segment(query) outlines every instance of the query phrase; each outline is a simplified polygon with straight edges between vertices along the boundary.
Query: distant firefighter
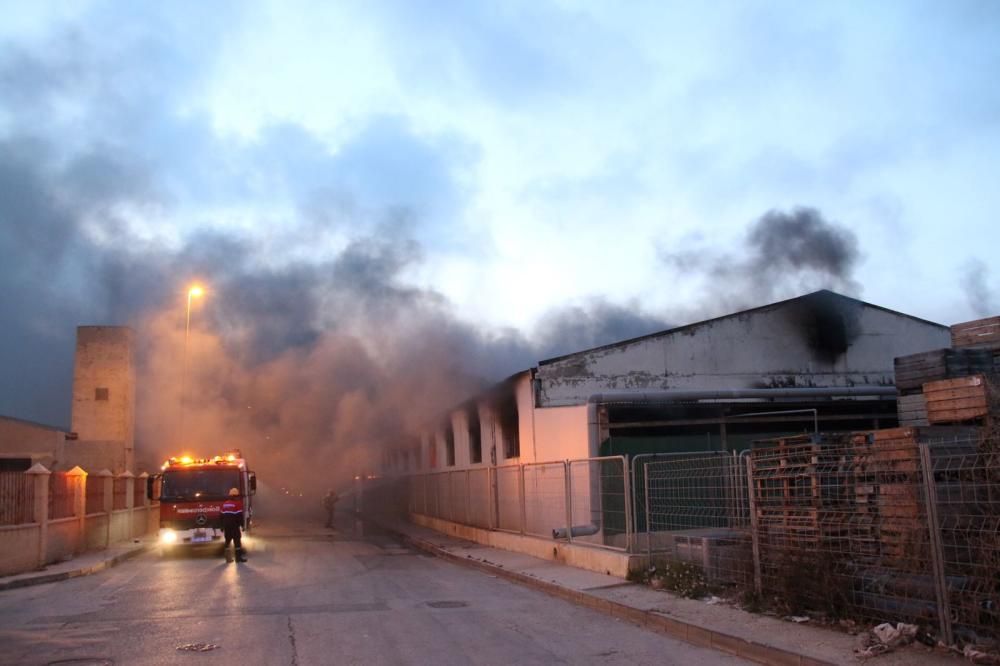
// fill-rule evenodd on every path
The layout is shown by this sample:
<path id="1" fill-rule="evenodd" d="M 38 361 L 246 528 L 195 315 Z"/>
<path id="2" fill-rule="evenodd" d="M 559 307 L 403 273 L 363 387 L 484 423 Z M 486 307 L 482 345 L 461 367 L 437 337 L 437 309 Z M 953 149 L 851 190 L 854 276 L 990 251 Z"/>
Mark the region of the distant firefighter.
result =
<path id="1" fill-rule="evenodd" d="M 338 494 L 331 488 L 323 499 L 323 503 L 327 514 L 326 527 L 330 528 L 334 528 L 334 513 L 336 505 L 339 499 Z"/>

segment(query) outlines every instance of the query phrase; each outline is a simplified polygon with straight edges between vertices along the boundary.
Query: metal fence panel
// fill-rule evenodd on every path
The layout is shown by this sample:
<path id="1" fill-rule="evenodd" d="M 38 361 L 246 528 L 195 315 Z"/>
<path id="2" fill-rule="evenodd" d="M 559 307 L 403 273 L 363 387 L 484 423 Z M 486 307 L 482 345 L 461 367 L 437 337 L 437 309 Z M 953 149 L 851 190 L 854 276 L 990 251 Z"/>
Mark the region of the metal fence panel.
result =
<path id="1" fill-rule="evenodd" d="M 983 644 L 1000 640 L 1000 454 L 987 443 L 980 452 L 933 456 L 933 481 L 938 523 L 940 527 L 943 568 L 947 589 L 948 614 L 955 637 L 964 642 Z"/>
<path id="2" fill-rule="evenodd" d="M 627 466 L 624 456 L 569 461 L 571 539 L 573 543 L 593 545 L 623 550 L 629 547 L 630 517 L 630 502 L 626 472 Z"/>
<path id="3" fill-rule="evenodd" d="M 457 470 L 449 473 L 449 479 L 451 503 L 450 520 L 457 523 L 468 524 L 467 475 L 464 470 Z"/>
<path id="4" fill-rule="evenodd" d="M 566 464 L 562 462 L 554 463 L 536 463 L 523 465 L 524 475 L 524 497 L 525 533 L 546 538 L 553 538 L 554 530 L 567 528 L 567 507 Z"/>
<path id="5" fill-rule="evenodd" d="M 696 565 L 702 569 L 706 582 L 715 585 L 749 585 L 753 580 L 751 533 L 746 524 L 748 515 L 745 477 L 741 477 L 745 456 L 720 452 L 706 452 L 687 457 L 674 457 L 649 461 L 644 465 L 642 485 L 646 486 L 644 508 L 647 513 L 645 545 L 649 553 L 658 552 L 671 559 Z"/>
<path id="6" fill-rule="evenodd" d="M 522 532 L 521 467 L 516 465 L 495 468 L 496 486 L 496 501 L 498 529 L 506 531 Z"/>
<path id="7" fill-rule="evenodd" d="M 126 497 L 127 485 L 126 478 L 115 477 L 113 480 L 113 510 L 122 510 L 127 508 L 127 495 Z"/>
<path id="8" fill-rule="evenodd" d="M 480 528 L 487 529 L 491 528 L 490 509 L 490 493 L 489 468 L 470 469 L 468 473 L 469 493 L 469 524 Z"/>
<path id="9" fill-rule="evenodd" d="M 104 512 L 104 491 L 105 483 L 111 478 L 101 476 L 91 475 L 86 478 L 85 498 L 86 514 L 100 513 Z"/>
<path id="10" fill-rule="evenodd" d="M 34 476 L 20 471 L 0 472 L 0 525 L 12 525 L 30 523 L 34 521 Z"/>
<path id="11" fill-rule="evenodd" d="M 74 498 L 75 480 L 83 477 L 70 476 L 65 473 L 54 473 L 50 475 L 49 486 L 49 504 L 48 515 L 50 520 L 72 517 L 75 515 Z"/>
<path id="12" fill-rule="evenodd" d="M 828 447 L 818 442 L 790 440 L 761 451 L 754 451 L 751 460 L 762 588 L 765 593 L 778 595 L 792 611 L 806 608 L 824 611 L 833 616 L 847 615 L 875 621 L 905 621 L 938 630 L 939 600 L 931 564 L 935 556 L 928 522 L 920 450 L 916 444 L 892 440 L 880 441 L 858 436 L 847 446 Z"/>

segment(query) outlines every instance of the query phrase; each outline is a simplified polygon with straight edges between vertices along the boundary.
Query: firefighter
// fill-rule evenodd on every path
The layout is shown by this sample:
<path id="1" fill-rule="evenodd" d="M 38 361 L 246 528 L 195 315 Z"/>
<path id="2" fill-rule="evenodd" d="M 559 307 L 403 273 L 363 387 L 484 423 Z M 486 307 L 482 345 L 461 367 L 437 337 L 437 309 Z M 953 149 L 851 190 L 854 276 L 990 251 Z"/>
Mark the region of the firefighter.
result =
<path id="1" fill-rule="evenodd" d="M 243 515 L 242 508 L 238 500 L 239 494 L 238 488 L 230 488 L 229 493 L 229 498 L 222 503 L 221 514 L 225 541 L 224 552 L 227 563 L 231 563 L 233 559 L 229 552 L 229 545 L 231 541 L 234 543 L 236 562 L 247 562 L 241 543 L 241 530 L 243 523 Z"/>
<path id="2" fill-rule="evenodd" d="M 327 513 L 326 528 L 334 528 L 334 513 L 336 505 L 339 499 L 339 495 L 331 488 L 323 500 L 324 507 Z"/>

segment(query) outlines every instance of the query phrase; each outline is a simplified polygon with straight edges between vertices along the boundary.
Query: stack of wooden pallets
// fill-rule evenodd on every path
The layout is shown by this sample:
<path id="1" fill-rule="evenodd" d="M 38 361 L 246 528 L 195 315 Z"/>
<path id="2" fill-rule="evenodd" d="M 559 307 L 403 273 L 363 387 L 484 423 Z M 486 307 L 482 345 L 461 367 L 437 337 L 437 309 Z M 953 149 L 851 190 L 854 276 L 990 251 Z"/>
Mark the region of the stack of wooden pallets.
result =
<path id="1" fill-rule="evenodd" d="M 993 317 L 956 324 L 951 327 L 952 346 L 956 348 L 969 349 L 984 349 L 1000 353 L 1000 316 Z"/>
<path id="2" fill-rule="evenodd" d="M 992 373 L 994 364 L 993 352 L 985 349 L 957 349 L 945 348 L 896 358 L 894 362 L 895 368 L 895 380 L 899 396 L 897 400 L 898 417 L 900 426 L 925 426 L 930 424 L 927 413 L 927 399 L 924 388 L 927 383 L 976 375 Z"/>
<path id="3" fill-rule="evenodd" d="M 927 420 L 932 424 L 954 424 L 968 422 L 982 422 L 990 416 L 990 397 L 989 383 L 983 374 L 965 377 L 929 382 L 924 385 L 923 392 L 926 402 Z"/>
<path id="4" fill-rule="evenodd" d="M 848 509 L 852 485 L 849 476 L 851 452 L 843 447 L 843 435 L 799 435 L 758 441 L 752 453 L 756 520 L 764 543 L 776 548 L 812 548 L 821 547 L 842 549 L 847 547 L 850 513 Z"/>
<path id="5" fill-rule="evenodd" d="M 852 550 L 876 558 L 880 565 L 898 568 L 911 568 L 919 566 L 921 557 L 928 556 L 921 483 L 919 443 L 922 433 L 920 428 L 906 427 L 873 431 L 855 436 L 855 510 L 857 518 L 852 535 Z"/>

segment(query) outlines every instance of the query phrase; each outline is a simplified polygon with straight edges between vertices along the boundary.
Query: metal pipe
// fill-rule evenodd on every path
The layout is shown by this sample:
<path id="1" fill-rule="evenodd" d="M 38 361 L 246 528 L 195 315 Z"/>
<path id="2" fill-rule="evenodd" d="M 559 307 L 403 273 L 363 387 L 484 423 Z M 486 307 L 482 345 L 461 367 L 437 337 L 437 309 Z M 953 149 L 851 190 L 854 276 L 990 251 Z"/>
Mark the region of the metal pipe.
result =
<path id="1" fill-rule="evenodd" d="M 897 388 L 888 386 L 853 386 L 845 387 L 774 388 L 698 389 L 668 389 L 649 391 L 612 391 L 592 394 L 588 399 L 588 403 L 643 402 L 648 403 L 714 399 L 764 399 L 773 398 L 858 396 L 896 396 Z"/>
<path id="2" fill-rule="evenodd" d="M 818 409 L 812 408 L 810 409 L 804 409 L 788 410 L 761 412 L 756 412 L 737 414 L 731 415 L 734 417 L 760 416 L 777 415 L 783 415 L 799 413 L 810 413 L 813 415 L 814 423 L 814 434 L 819 435 L 818 422 Z"/>

